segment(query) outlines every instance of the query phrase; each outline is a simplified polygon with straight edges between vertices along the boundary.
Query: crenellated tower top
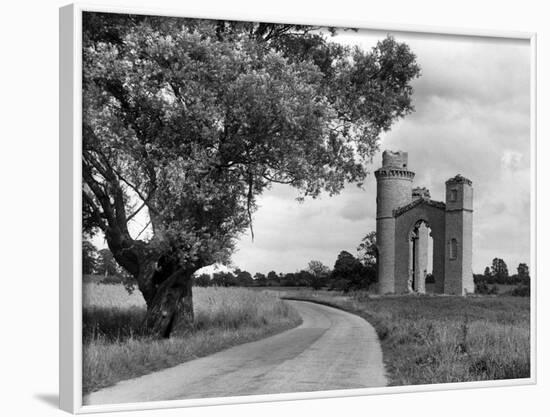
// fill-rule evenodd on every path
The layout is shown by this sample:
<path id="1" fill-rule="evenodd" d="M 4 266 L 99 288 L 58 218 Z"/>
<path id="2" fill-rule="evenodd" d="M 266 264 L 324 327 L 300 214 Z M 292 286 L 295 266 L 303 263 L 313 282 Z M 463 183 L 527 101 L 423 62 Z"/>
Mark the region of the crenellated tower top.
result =
<path id="1" fill-rule="evenodd" d="M 379 179 L 393 177 L 401 178 L 411 180 L 414 178 L 415 174 L 407 168 L 408 164 L 408 153 L 403 151 L 395 151 L 385 150 L 382 155 L 382 167 L 375 171 L 375 177 Z"/>
<path id="2" fill-rule="evenodd" d="M 466 184 L 471 186 L 472 185 L 472 181 L 465 177 L 459 174 L 456 175 L 456 176 L 449 179 L 446 182 L 447 185 L 452 184 Z"/>
<path id="3" fill-rule="evenodd" d="M 458 210 L 473 210 L 473 192 L 472 181 L 459 174 L 445 181 L 446 187 L 446 199 L 447 211 Z"/>
<path id="4" fill-rule="evenodd" d="M 395 151 L 385 150 L 382 155 L 382 166 L 385 167 L 403 168 L 407 168 L 408 160 L 408 152 L 400 151 Z"/>

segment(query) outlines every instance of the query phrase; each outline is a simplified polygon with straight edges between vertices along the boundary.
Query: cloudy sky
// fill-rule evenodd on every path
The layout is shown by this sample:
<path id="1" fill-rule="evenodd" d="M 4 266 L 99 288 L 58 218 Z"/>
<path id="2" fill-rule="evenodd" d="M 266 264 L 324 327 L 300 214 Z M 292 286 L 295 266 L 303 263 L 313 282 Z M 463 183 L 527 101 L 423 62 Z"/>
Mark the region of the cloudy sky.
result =
<path id="1" fill-rule="evenodd" d="M 513 274 L 519 262 L 529 263 L 530 257 L 530 55 L 528 41 L 397 33 L 394 38 L 409 44 L 422 68 L 422 76 L 413 83 L 415 112 L 397 123 L 381 139 L 380 151 L 374 159 L 371 172 L 381 164 L 381 151 L 385 149 L 409 151 L 409 168 L 416 172 L 415 185 L 429 187 L 433 199 L 443 201 L 444 181 L 458 173 L 472 179 L 474 188 L 474 232 L 473 271 L 480 274 L 495 256 L 503 258 Z M 339 195 L 331 198 L 327 196 L 301 203 L 296 201 L 297 193 L 289 186 L 275 186 L 259 198 L 259 209 L 254 216 L 255 238 L 253 242 L 248 234 L 240 239 L 233 261 L 236 266 L 251 272 L 291 272 L 305 268 L 310 260 L 317 259 L 332 267 L 339 252 L 344 249 L 354 253 L 362 237 L 375 229 L 375 177 L 370 174 L 362 190 L 351 184 Z M 337 35 L 335 41 L 370 48 L 386 33 L 362 31 Z"/>

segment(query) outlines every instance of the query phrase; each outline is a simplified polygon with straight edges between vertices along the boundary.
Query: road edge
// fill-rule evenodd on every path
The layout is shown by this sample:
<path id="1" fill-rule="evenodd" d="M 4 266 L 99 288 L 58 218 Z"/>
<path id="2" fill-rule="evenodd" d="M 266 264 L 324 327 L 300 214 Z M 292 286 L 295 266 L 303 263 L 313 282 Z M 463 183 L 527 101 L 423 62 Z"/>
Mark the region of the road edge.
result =
<path id="1" fill-rule="evenodd" d="M 394 374 L 389 370 L 393 368 L 386 362 L 388 346 L 383 342 L 389 334 L 389 330 L 383 321 L 370 314 L 347 308 L 344 307 L 329 301 L 312 299 L 305 297 L 280 296 L 280 300 L 312 302 L 313 303 L 326 306 L 355 315 L 361 318 L 371 325 L 375 330 L 382 353 L 382 359 L 385 372 L 388 382 L 388 386 L 391 386 L 394 379 Z"/>

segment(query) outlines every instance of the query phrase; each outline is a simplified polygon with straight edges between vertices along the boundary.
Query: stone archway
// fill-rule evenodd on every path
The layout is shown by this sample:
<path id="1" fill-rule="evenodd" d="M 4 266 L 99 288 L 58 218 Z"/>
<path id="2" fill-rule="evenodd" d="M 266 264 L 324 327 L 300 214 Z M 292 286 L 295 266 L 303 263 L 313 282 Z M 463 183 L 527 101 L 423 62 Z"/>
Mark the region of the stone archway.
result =
<path id="1" fill-rule="evenodd" d="M 395 220 L 395 293 L 406 293 L 413 292 L 426 293 L 425 277 L 424 270 L 428 269 L 426 265 L 429 253 L 427 246 L 431 237 L 432 241 L 431 260 L 434 283 L 429 286 L 431 293 L 442 293 L 444 286 L 445 240 L 445 210 L 429 201 L 419 200 L 414 205 L 396 213 Z M 410 247 L 416 243 L 416 248 Z M 415 260 L 415 254 L 420 257 Z M 419 228 L 420 224 L 425 226 Z M 413 271 L 417 272 L 415 277 Z"/>
<path id="2" fill-rule="evenodd" d="M 433 266 L 433 244 L 429 245 L 432 238 L 431 229 L 427 220 L 422 219 L 415 222 L 408 233 L 409 251 L 408 261 L 409 269 L 408 280 L 407 284 L 409 292 L 426 293 L 426 279 L 428 274 L 430 262 Z"/>

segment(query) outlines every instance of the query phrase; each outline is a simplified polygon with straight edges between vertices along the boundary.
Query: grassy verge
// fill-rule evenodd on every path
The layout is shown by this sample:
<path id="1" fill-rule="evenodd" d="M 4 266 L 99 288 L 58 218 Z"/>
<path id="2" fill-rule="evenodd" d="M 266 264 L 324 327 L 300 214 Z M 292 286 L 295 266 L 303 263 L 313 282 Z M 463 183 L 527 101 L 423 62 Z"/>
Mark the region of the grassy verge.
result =
<path id="1" fill-rule="evenodd" d="M 323 291 L 318 292 L 306 290 L 281 293 L 282 297 L 314 301 L 340 308 L 364 317 L 375 327 L 381 341 L 386 368 L 389 374 L 390 385 L 406 385 L 474 381 L 525 378 L 530 377 L 530 358 L 529 297 L 461 297 L 439 296 L 401 296 L 371 297 L 361 294 L 347 296 Z"/>
<path id="2" fill-rule="evenodd" d="M 87 282 L 84 286 L 83 335 L 83 390 L 84 394 L 112 385 L 118 381 L 139 376 L 213 353 L 232 346 L 262 338 L 296 326 L 302 321 L 299 314 L 290 306 L 271 294 L 235 288 L 194 288 L 195 328 L 186 337 L 157 340 L 140 335 L 139 328 L 145 313 L 144 301 L 138 292 L 129 295 L 121 285 L 105 285 Z"/>

